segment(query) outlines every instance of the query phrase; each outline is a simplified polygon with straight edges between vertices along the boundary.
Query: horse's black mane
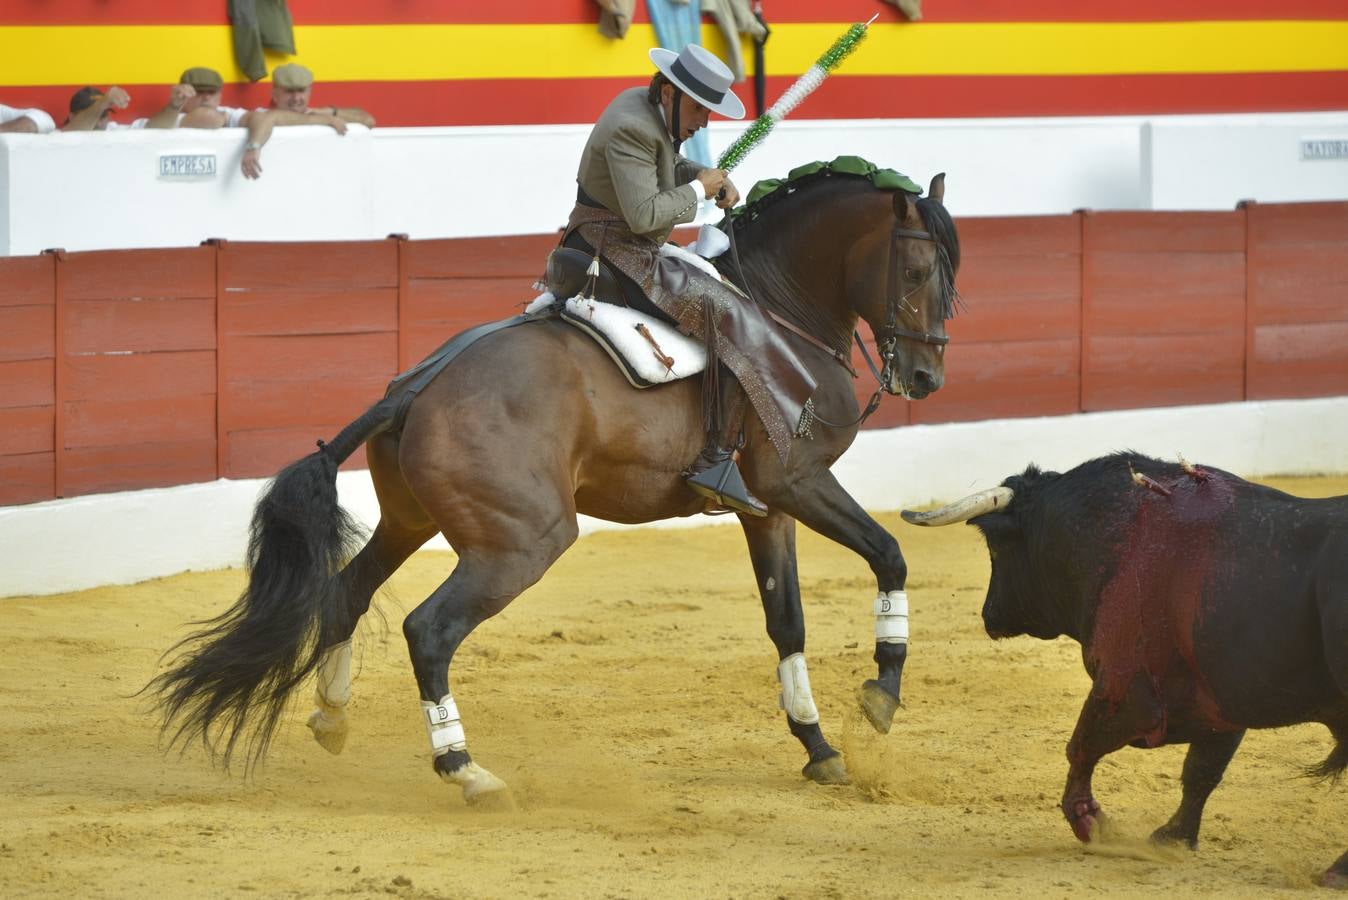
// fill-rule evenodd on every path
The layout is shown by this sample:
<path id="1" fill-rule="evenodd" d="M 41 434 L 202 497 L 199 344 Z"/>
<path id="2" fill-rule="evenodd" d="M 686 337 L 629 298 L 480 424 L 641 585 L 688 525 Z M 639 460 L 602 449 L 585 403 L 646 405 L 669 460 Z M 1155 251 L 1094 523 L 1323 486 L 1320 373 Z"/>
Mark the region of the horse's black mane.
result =
<path id="1" fill-rule="evenodd" d="M 769 254 L 755 254 L 752 249 L 769 235 L 763 229 L 770 223 L 772 237 L 781 237 L 784 230 L 812 228 L 813 220 L 807 216 L 791 215 L 804 203 L 821 194 L 878 190 L 866 176 L 824 170 L 789 181 L 752 202 L 721 223 L 723 229 L 732 229 L 739 253 L 739 269 L 731 254 L 723 254 L 715 263 L 729 279 L 744 288 L 747 277 L 750 291 L 757 299 L 795 319 L 833 347 L 845 352 L 851 341 L 851 328 L 840 323 L 822 323 L 813 312 L 813 306 L 789 268 Z M 918 196 L 916 205 L 926 228 L 935 240 L 938 250 L 938 272 L 942 320 L 953 318 L 960 303 L 954 280 L 960 264 L 960 243 L 953 220 L 941 202 Z"/>

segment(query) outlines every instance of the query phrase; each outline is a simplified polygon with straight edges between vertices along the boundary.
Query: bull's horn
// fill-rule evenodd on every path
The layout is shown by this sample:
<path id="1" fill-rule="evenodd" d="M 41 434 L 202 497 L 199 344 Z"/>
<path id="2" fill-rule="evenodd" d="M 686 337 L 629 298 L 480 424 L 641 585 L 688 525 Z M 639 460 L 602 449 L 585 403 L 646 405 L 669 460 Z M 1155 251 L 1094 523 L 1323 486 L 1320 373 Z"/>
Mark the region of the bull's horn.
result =
<path id="1" fill-rule="evenodd" d="M 1014 490 L 1003 485 L 976 493 L 935 510 L 923 512 L 903 510 L 901 514 L 903 519 L 911 524 L 926 526 L 939 526 L 961 522 L 994 510 L 1008 507 L 1014 498 Z"/>

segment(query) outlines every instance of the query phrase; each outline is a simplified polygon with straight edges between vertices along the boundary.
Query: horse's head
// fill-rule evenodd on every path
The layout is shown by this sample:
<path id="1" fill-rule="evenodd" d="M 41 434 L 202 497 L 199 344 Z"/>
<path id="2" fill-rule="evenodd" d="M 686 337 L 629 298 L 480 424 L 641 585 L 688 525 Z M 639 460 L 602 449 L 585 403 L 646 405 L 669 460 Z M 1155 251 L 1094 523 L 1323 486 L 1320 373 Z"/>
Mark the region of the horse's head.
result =
<path id="1" fill-rule="evenodd" d="M 942 386 L 944 377 L 945 320 L 953 316 L 955 295 L 954 279 L 959 263 L 959 244 L 954 224 L 943 205 L 944 173 L 933 177 L 925 200 L 901 190 L 893 192 L 891 217 L 886 209 L 882 222 L 870 227 L 848 252 L 846 291 L 853 309 L 870 326 L 884 365 L 881 375 L 883 389 L 909 399 L 922 399 Z"/>

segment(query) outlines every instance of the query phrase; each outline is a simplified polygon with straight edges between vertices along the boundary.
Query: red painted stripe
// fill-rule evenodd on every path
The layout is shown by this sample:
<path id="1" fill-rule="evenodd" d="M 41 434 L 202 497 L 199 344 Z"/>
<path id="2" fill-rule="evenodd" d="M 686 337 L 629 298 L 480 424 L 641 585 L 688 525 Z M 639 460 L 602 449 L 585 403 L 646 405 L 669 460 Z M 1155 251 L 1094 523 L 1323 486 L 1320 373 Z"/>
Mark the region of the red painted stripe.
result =
<path id="1" fill-rule="evenodd" d="M 354 24 L 480 23 L 551 23 L 598 22 L 598 8 L 592 0 L 515 0 L 507 4 L 449 2 L 442 0 L 384 0 L 375 3 L 358 0 L 290 0 L 288 4 L 295 25 Z M 150 0 L 66 0 L 57 4 L 47 0 L 5 0 L 0 10 L 0 25 L 139 25 L 154 24 L 229 25 L 224 1 L 192 4 Z M 646 21 L 643 4 L 637 21 Z"/>
<path id="2" fill-rule="evenodd" d="M 1229 113 L 1344 109 L 1348 104 L 1348 72 L 1335 72 L 1184 75 L 983 77 L 977 76 L 876 77 L 834 76 L 792 114 L 797 119 L 858 118 L 948 118 Z M 426 82 L 322 82 L 314 92 L 314 103 L 364 107 L 384 126 L 524 124 L 561 124 L 593 121 L 616 92 L 634 83 L 626 79 L 578 79 L 562 81 L 502 80 Z M 76 85 L 5 88 L 5 101 L 12 106 L 37 106 L 50 112 L 60 122 Z M 124 85 L 134 99 L 131 108 L 115 116 L 123 122 L 155 112 L 168 97 L 165 85 Z M 226 85 L 224 104 L 247 107 L 266 106 L 269 85 Z M 768 99 L 775 99 L 790 85 L 791 78 L 769 78 Z"/>
<path id="3" fill-rule="evenodd" d="M 1084 2 L 1080 0 L 929 0 L 923 7 L 923 22 L 1118 22 L 1341 19 L 1348 17 L 1348 4 L 1341 0 L 1294 0 L 1273 4 L 1265 0 L 1129 0 L 1125 2 Z M 895 6 L 873 0 L 832 0 L 824 10 L 818 0 L 764 0 L 763 5 L 767 22 L 863 22 L 878 12 L 882 21 L 904 21 Z"/>
<path id="4" fill-rule="evenodd" d="M 1109 22 L 1293 19 L 1344 19 L 1348 14 L 1344 0 L 1287 0 L 1273 5 L 1264 0 L 1134 0 L 1124 3 L 1087 3 L 1080 0 L 932 0 L 924 11 L 925 22 L 1013 22 L 1034 21 Z M 288 5 L 295 24 L 520 23 L 597 23 L 599 9 L 592 0 L 515 0 L 511 3 L 448 3 L 443 0 L 290 0 Z M 227 25 L 224 2 L 190 4 L 165 0 L 68 0 L 5 0 L 0 10 L 0 25 L 86 24 L 91 25 L 192 24 Z M 860 22 L 879 12 L 881 22 L 903 19 L 894 6 L 874 0 L 834 0 L 825 6 L 816 0 L 764 0 L 764 13 L 769 23 L 818 22 Z M 635 22 L 649 22 L 644 3 L 636 3 Z"/>

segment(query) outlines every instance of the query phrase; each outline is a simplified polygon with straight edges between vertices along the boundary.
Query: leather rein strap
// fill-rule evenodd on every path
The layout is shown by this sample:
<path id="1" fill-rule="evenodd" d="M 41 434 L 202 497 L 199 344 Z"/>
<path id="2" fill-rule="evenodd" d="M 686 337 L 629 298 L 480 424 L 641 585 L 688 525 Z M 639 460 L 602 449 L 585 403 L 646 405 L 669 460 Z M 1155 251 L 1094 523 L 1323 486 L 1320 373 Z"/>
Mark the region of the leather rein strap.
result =
<path id="1" fill-rule="evenodd" d="M 847 369 L 854 379 L 859 376 L 846 355 L 805 331 L 801 328 L 770 309 L 763 307 L 768 316 L 784 328 L 827 353 Z M 738 258 L 735 261 L 738 268 Z"/>

